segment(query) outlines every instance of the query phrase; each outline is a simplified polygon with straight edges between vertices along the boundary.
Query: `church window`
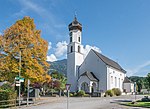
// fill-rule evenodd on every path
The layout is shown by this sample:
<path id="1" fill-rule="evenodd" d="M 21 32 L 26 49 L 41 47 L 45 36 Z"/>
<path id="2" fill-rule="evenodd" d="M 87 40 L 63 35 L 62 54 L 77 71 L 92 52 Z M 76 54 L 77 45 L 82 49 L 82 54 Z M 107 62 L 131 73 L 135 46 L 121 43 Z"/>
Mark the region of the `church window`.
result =
<path id="1" fill-rule="evenodd" d="M 70 42 L 72 42 L 72 35 L 70 38 Z"/>
<path id="2" fill-rule="evenodd" d="M 73 52 L 73 46 L 71 46 L 71 52 Z"/>
<path id="3" fill-rule="evenodd" d="M 111 76 L 111 84 L 113 84 L 113 76 Z"/>
<path id="4" fill-rule="evenodd" d="M 78 46 L 78 51 L 80 54 L 80 46 Z"/>
<path id="5" fill-rule="evenodd" d="M 80 42 L 80 37 L 78 37 L 78 41 Z"/>
<path id="6" fill-rule="evenodd" d="M 117 87 L 117 78 L 115 76 L 115 87 Z"/>
<path id="7" fill-rule="evenodd" d="M 120 88 L 120 78 L 118 79 L 119 85 Z"/>

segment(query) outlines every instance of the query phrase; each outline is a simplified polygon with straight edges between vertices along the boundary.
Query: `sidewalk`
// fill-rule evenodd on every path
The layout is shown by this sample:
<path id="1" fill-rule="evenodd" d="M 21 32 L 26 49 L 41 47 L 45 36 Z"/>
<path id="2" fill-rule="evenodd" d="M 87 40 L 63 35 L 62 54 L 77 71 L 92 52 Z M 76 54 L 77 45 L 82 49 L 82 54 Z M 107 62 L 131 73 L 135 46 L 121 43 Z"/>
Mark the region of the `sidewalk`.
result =
<path id="1" fill-rule="evenodd" d="M 28 106 L 26 105 L 21 106 L 17 106 L 17 108 L 25 108 L 26 107 L 35 106 L 43 104 L 52 103 L 57 102 L 63 100 L 64 97 L 39 97 L 41 98 L 36 98 L 36 99 L 33 104 L 29 104 Z"/>

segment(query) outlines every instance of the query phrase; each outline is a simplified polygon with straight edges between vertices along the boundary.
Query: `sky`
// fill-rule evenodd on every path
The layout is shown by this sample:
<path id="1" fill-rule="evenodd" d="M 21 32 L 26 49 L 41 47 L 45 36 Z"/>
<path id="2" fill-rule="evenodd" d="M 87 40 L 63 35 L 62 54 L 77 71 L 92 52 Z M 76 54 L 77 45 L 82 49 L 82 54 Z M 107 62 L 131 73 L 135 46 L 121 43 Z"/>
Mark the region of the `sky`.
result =
<path id="1" fill-rule="evenodd" d="M 77 20 L 81 23 L 83 28 L 82 35 L 82 43 L 84 46 L 84 53 L 87 54 L 90 49 L 94 49 L 98 51 L 104 55 L 117 62 L 127 71 L 127 76 L 146 76 L 150 71 L 150 51 L 149 47 L 150 35 L 150 0 L 0 0 L 0 34 L 3 34 L 4 30 L 8 28 L 12 25 L 18 20 L 23 18 L 25 16 L 29 16 L 34 19 L 34 21 L 36 28 L 42 31 L 41 37 L 46 40 L 49 44 L 48 49 L 47 60 L 52 61 L 60 60 L 66 58 L 67 45 L 69 41 L 69 35 L 68 24 L 72 22 L 76 12 Z"/>

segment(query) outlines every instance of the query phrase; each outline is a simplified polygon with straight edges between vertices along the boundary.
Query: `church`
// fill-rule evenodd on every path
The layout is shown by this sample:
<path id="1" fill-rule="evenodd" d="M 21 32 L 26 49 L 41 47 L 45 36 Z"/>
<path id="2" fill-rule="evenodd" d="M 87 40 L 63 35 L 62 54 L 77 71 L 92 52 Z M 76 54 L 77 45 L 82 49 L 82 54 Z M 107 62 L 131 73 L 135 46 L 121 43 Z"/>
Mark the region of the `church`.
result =
<path id="1" fill-rule="evenodd" d="M 82 37 L 82 24 L 78 22 L 77 18 L 75 17 L 73 21 L 69 24 L 68 29 L 69 27 L 69 33 L 70 41 L 67 47 L 67 83 L 70 84 L 71 84 L 70 90 L 71 92 L 75 92 L 80 90 L 84 90 L 87 93 L 91 93 L 95 92 L 102 93 L 106 91 L 107 90 L 114 88 L 119 88 L 123 93 L 123 83 L 126 76 L 126 71 L 116 62 L 103 55 L 92 49 L 90 51 L 85 58 L 83 52 Z"/>

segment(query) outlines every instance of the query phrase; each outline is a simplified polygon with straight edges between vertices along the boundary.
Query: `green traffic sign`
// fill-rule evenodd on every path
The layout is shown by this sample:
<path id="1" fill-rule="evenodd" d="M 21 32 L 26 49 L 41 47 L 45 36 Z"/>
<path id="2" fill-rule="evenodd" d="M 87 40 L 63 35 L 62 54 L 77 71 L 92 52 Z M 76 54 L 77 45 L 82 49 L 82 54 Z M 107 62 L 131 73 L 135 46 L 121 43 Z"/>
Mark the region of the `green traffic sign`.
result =
<path id="1" fill-rule="evenodd" d="M 17 77 L 15 77 L 15 80 L 19 80 L 20 82 L 24 82 L 24 78 L 19 77 L 21 78 Z"/>

